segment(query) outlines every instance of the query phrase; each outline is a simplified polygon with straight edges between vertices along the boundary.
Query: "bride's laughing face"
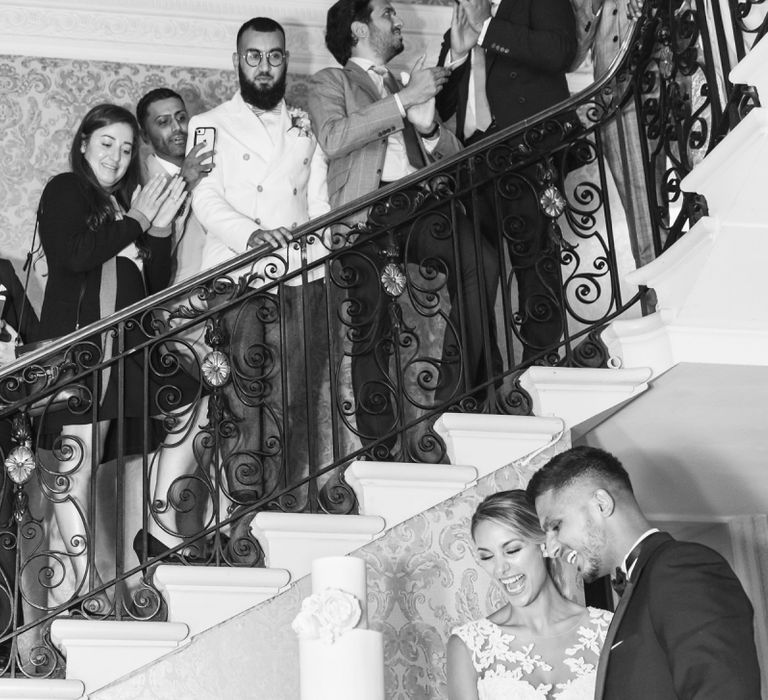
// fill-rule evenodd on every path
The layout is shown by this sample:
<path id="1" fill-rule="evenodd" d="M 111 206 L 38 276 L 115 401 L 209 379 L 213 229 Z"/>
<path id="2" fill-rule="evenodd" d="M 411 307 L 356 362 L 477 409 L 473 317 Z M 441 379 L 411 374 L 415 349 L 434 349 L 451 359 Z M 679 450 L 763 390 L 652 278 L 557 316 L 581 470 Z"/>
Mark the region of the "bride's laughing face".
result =
<path id="1" fill-rule="evenodd" d="M 510 603 L 515 606 L 525 606 L 537 597 L 545 585 L 548 575 L 545 562 L 540 545 L 526 538 L 519 532 L 507 525 L 495 521 L 485 520 L 477 524 L 473 532 L 477 559 L 482 569 L 499 583 Z"/>

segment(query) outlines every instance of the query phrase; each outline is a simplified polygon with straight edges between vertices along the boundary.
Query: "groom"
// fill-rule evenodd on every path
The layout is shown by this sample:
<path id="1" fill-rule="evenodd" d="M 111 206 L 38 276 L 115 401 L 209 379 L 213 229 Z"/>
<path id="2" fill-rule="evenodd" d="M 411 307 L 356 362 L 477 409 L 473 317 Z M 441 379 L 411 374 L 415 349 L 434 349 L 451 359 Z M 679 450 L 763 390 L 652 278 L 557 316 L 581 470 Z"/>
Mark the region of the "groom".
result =
<path id="1" fill-rule="evenodd" d="M 534 475 L 527 487 L 547 538 L 547 550 L 577 564 L 587 582 L 620 569 L 628 581 L 607 635 L 599 662 L 595 700 L 758 700 L 760 696 L 760 675 L 754 639 L 752 607 L 738 579 L 725 560 L 713 550 L 697 543 L 677 541 L 667 533 L 651 528 L 635 499 L 628 474 L 617 458 L 601 449 L 579 445 L 556 456 Z"/>

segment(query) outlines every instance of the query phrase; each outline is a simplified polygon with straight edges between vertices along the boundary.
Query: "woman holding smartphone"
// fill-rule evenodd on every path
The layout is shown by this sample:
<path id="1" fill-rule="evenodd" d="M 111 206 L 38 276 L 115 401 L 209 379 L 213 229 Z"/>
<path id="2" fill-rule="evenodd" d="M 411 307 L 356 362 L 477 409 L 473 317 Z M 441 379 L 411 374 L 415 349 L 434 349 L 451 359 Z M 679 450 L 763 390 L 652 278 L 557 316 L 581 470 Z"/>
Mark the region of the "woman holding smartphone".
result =
<path id="1" fill-rule="evenodd" d="M 42 193 L 38 214 L 40 238 L 50 269 L 41 312 L 39 338 L 57 338 L 126 307 L 167 286 L 171 268 L 171 224 L 186 197 L 183 179 L 155 177 L 142 188 L 138 186 L 138 126 L 131 112 L 114 104 L 100 104 L 86 113 L 70 148 L 71 171 L 52 177 Z M 93 555 L 93 529 L 88 527 L 92 488 L 92 466 L 101 463 L 109 427 L 120 416 L 142 424 L 145 415 L 162 417 L 175 438 L 160 452 L 150 531 L 136 535 L 142 554 L 156 555 L 182 541 L 176 536 L 168 491 L 172 482 L 194 470 L 193 440 L 196 415 L 205 412 L 207 398 L 200 398 L 200 387 L 166 351 L 157 363 L 162 347 L 149 353 L 146 370 L 141 351 L 124 358 L 122 383 L 117 362 L 81 380 L 83 402 L 42 416 L 38 431 L 42 446 L 53 450 L 58 472 L 51 489 L 56 519 L 75 571 L 77 591 L 87 590 L 88 563 Z M 109 332 L 92 336 L 73 348 L 73 354 L 84 367 L 108 361 L 113 353 L 139 344 L 152 337 L 151 316 L 124 323 L 124 337 Z M 173 426 L 187 425 L 183 433 Z M 145 405 L 145 389 L 150 403 Z"/>

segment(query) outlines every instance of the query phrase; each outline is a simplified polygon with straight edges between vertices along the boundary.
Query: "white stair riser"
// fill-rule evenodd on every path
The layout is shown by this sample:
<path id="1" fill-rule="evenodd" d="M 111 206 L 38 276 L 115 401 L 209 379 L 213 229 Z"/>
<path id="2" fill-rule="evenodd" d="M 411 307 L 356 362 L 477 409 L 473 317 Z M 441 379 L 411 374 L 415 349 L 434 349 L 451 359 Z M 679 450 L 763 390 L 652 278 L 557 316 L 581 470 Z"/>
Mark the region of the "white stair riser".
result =
<path id="1" fill-rule="evenodd" d="M 237 590 L 230 587 L 222 587 L 217 589 L 213 587 L 179 586 L 167 586 L 163 594 L 167 602 L 169 621 L 186 623 L 189 627 L 191 637 L 241 613 L 275 596 L 280 592 L 280 588 L 265 589 L 261 591 L 250 589 Z"/>
<path id="2" fill-rule="evenodd" d="M 100 621 L 60 618 L 54 621 L 51 627 L 51 639 L 66 657 L 66 677 L 84 682 L 86 693 L 90 693 L 176 649 L 188 636 L 188 628 L 186 624 L 166 622 Z"/>

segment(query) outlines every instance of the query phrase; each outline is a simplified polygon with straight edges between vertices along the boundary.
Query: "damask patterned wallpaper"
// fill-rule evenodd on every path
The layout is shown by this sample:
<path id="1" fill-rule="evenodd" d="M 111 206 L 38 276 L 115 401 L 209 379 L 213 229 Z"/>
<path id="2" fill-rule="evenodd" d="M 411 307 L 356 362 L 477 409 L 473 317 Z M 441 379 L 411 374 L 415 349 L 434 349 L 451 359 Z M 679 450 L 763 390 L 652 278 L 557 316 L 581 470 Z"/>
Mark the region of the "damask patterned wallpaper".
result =
<path id="1" fill-rule="evenodd" d="M 172 87 L 183 96 L 191 115 L 207 110 L 230 98 L 236 88 L 236 77 L 233 71 L 119 63 L 98 61 L 40 58 L 0 55 L 0 152 L 4 161 L 0 173 L 0 256 L 13 260 L 19 274 L 33 234 L 36 207 L 44 185 L 51 176 L 68 169 L 68 153 L 75 130 L 88 109 L 101 102 L 114 102 L 133 110 L 139 98 L 149 90 L 162 86 Z M 287 100 L 293 105 L 305 106 L 307 76 L 289 75 Z M 30 281 L 30 297 L 37 306 L 42 298 L 41 270 L 36 270 L 38 276 Z"/>

